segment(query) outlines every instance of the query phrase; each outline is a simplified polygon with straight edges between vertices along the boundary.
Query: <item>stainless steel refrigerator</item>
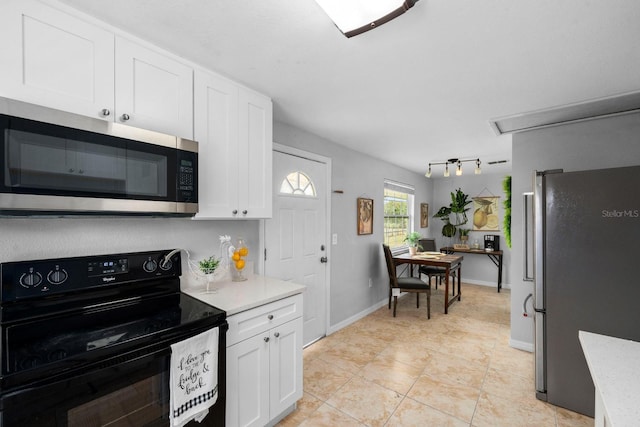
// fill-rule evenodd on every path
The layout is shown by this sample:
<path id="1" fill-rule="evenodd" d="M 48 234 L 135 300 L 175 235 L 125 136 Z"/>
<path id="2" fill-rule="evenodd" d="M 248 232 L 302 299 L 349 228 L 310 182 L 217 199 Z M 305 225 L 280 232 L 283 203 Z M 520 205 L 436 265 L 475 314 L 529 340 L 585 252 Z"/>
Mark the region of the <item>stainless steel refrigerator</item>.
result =
<path id="1" fill-rule="evenodd" d="M 590 416 L 594 416 L 594 386 L 577 336 L 580 330 L 640 341 L 640 166 L 573 172 L 549 171 L 536 173 L 533 211 L 534 243 L 535 375 L 537 397 L 550 403 Z"/>

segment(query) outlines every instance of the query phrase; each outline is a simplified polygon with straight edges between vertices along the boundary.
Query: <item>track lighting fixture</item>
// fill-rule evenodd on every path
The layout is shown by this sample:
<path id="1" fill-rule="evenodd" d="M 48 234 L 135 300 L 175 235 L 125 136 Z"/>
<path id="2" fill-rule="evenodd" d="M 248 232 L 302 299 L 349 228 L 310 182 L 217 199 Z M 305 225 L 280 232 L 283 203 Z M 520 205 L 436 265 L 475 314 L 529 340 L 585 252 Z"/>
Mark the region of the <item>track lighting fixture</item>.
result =
<path id="1" fill-rule="evenodd" d="M 442 162 L 437 162 L 429 163 L 427 172 L 425 174 L 426 178 L 430 178 L 432 174 L 432 166 L 437 165 L 445 165 L 445 168 L 443 176 L 448 178 L 450 175 L 449 168 L 449 164 L 456 164 L 456 169 L 455 173 L 457 177 L 462 175 L 462 162 L 475 162 L 476 166 L 474 172 L 476 175 L 481 174 L 481 162 L 479 158 L 473 159 L 465 159 L 451 158 L 446 161 Z"/>

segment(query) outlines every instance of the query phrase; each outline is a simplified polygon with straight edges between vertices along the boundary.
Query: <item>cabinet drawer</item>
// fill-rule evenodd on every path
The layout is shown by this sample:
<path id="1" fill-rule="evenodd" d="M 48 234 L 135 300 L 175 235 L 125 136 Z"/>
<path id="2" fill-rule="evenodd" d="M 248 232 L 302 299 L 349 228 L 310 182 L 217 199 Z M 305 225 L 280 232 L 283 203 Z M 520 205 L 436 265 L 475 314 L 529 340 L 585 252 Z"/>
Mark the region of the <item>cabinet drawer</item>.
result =
<path id="1" fill-rule="evenodd" d="M 282 324 L 298 317 L 302 316 L 303 304 L 303 297 L 301 293 L 293 296 L 272 302 L 231 316 L 227 318 L 229 329 L 227 335 L 227 347 L 258 334 L 266 331 L 271 328 Z"/>

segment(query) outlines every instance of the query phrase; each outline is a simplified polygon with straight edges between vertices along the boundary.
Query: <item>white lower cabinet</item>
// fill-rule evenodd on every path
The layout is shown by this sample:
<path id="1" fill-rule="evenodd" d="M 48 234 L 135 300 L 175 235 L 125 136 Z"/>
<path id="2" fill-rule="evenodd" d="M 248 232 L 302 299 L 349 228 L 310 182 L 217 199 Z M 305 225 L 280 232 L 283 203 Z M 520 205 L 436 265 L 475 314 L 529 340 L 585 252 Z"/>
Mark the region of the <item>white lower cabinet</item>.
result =
<path id="1" fill-rule="evenodd" d="M 251 426 L 261 427 L 269 424 L 293 406 L 302 396 L 302 295 L 298 294 L 228 317 L 229 327 L 227 349 L 227 382 L 226 427 Z"/>

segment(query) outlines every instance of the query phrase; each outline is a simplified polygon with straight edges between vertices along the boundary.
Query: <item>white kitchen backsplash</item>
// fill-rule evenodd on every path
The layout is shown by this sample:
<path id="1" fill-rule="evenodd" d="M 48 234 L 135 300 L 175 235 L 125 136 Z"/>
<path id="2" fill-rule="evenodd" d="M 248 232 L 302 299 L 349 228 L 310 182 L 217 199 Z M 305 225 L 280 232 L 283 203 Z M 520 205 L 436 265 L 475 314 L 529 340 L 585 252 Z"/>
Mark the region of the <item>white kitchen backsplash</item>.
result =
<path id="1" fill-rule="evenodd" d="M 219 235 L 229 235 L 233 238 L 240 236 L 245 237 L 249 250 L 248 261 L 255 261 L 258 253 L 259 241 L 259 224 L 258 220 L 218 221 L 196 221 L 186 218 L 104 217 L 42 218 L 19 218 L 0 218 L 0 262 L 79 256 L 178 248 L 189 250 L 193 259 L 201 259 L 212 255 L 219 256 Z M 189 273 L 186 254 L 182 252 L 183 264 L 183 287 L 192 287 L 197 285 Z"/>

